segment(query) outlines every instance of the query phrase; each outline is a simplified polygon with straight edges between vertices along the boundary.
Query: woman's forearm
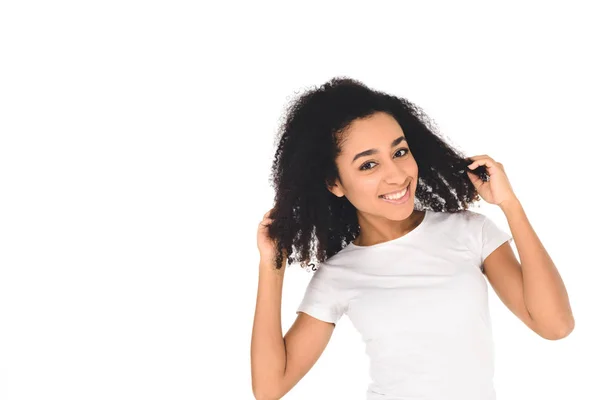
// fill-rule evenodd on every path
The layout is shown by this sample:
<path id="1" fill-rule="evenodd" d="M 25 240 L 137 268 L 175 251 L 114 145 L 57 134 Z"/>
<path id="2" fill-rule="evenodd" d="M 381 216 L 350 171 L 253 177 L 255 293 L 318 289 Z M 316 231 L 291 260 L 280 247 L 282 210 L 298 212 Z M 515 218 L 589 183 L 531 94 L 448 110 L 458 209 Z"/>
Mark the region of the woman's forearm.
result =
<path id="1" fill-rule="evenodd" d="M 281 324 L 281 306 L 283 282 L 285 270 L 285 263 L 280 270 L 276 270 L 271 263 L 261 260 L 259 267 L 259 273 L 257 297 L 251 344 L 251 360 L 252 388 L 256 399 L 269 399 L 271 393 L 278 393 L 278 388 L 284 374 L 286 362 L 286 353 Z"/>
<path id="2" fill-rule="evenodd" d="M 532 318 L 539 326 L 562 337 L 572 331 L 574 326 L 574 320 L 565 286 L 558 271 L 530 223 L 520 202 L 516 199 L 500 206 L 508 221 L 519 256 L 522 268 L 524 300 Z"/>

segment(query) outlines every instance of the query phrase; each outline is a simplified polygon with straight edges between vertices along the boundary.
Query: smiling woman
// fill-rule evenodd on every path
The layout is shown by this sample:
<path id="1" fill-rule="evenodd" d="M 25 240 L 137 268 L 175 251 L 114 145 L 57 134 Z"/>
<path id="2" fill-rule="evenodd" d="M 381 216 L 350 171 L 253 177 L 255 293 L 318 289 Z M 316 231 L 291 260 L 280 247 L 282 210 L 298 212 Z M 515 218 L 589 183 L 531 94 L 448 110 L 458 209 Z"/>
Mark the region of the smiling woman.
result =
<path id="1" fill-rule="evenodd" d="M 288 107 L 288 113 L 279 133 L 279 142 L 272 168 L 272 177 L 275 187 L 275 204 L 271 213 L 273 221 L 268 230 L 269 237 L 277 240 L 276 267 L 281 268 L 283 248 L 288 252 L 290 262 L 297 262 L 304 266 L 309 265 L 313 256 L 319 264 L 338 252 L 350 242 L 364 235 L 368 242 L 388 239 L 406 231 L 422 218 L 424 209 L 447 212 L 456 212 L 481 199 L 466 172 L 467 166 L 473 161 L 442 139 L 427 116 L 419 107 L 405 99 L 374 90 L 353 79 L 338 77 L 300 96 Z M 409 187 L 407 197 L 402 199 L 384 198 L 378 196 Z M 482 167 L 472 171 L 485 179 L 486 169 Z M 311 255 L 314 228 L 316 253 Z M 413 213 L 415 201 L 418 209 Z"/>
<path id="2" fill-rule="evenodd" d="M 302 96 L 289 109 L 272 167 L 276 193 L 275 206 L 266 214 L 258 232 L 258 245 L 261 256 L 259 286 L 252 342 L 252 381 L 256 399 L 280 399 L 306 374 L 322 354 L 340 317 L 347 315 L 365 343 L 370 362 L 371 383 L 366 392 L 368 400 L 411 398 L 458 400 L 495 400 L 493 343 L 485 275 L 508 308 L 540 336 L 549 339 L 565 337 L 574 325 L 563 284 L 527 221 L 501 165 L 487 155 L 465 157 L 437 135 L 423 112 L 407 100 L 375 91 L 354 80 L 337 78 Z M 309 283 L 290 330 L 282 337 L 280 316 L 282 281 L 286 261 L 297 262 L 306 268 L 315 257 L 319 265 Z M 499 228 L 490 219 L 467 208 L 481 196 L 486 201 L 500 206 L 507 216 L 523 261 L 523 272 L 508 243 L 514 238 Z"/>

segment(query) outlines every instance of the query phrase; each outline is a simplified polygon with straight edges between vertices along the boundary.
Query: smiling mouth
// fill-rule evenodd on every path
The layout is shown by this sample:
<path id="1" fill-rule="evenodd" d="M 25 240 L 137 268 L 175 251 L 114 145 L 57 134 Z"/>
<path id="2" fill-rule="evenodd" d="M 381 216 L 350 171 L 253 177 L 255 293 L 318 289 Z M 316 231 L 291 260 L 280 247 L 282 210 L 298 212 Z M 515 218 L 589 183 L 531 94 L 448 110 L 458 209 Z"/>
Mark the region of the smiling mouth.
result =
<path id="1" fill-rule="evenodd" d="M 400 190 L 399 190 L 385 194 L 378 196 L 380 198 L 385 198 L 385 196 L 396 195 L 400 193 L 401 193 L 406 190 L 407 192 L 409 189 L 410 185 L 408 185 L 408 186 Z"/>

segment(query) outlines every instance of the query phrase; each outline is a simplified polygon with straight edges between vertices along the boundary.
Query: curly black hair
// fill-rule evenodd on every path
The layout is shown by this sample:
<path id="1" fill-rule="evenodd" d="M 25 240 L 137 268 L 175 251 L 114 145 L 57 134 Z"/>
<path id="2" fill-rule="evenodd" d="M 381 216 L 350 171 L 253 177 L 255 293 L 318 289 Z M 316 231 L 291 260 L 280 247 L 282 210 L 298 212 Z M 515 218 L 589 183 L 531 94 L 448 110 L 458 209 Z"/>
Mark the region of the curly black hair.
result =
<path id="1" fill-rule="evenodd" d="M 402 128 L 419 170 L 417 187 L 415 191 L 415 209 L 448 212 L 457 212 L 468 209 L 470 204 L 481 199 L 466 173 L 467 167 L 473 161 L 441 137 L 435 124 L 420 108 L 407 100 L 368 87 L 360 81 L 339 75 L 322 85 L 297 96 L 287 108 L 276 138 L 278 144 L 273 161 L 270 180 L 275 189 L 275 203 L 270 215 L 273 220 L 266 231 L 276 245 L 275 269 L 281 269 L 284 257 L 289 262 L 299 262 L 304 269 L 315 255 L 317 263 L 321 263 L 338 252 L 356 238 L 360 230 L 356 209 L 345 196 L 337 197 L 327 189 L 327 185 L 331 186 L 340 177 L 335 161 L 340 152 L 347 129 L 354 120 L 366 118 L 377 112 L 385 112 L 394 118 Z M 472 171 L 486 182 L 490 178 L 484 165 Z"/>

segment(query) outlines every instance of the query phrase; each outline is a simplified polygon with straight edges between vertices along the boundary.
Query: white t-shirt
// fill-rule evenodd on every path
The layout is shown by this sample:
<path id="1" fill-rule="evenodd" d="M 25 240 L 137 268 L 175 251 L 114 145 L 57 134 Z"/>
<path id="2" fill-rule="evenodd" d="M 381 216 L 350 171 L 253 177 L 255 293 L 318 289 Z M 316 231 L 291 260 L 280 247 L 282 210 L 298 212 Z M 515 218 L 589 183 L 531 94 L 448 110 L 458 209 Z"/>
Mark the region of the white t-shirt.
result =
<path id="1" fill-rule="evenodd" d="M 462 400 L 496 400 L 496 395 L 493 381 L 494 367 L 494 347 L 488 304 L 488 290 L 482 267 L 483 261 L 490 253 L 506 241 L 514 239 L 483 214 L 468 210 L 450 213 L 425 210 L 426 214 L 421 224 L 402 237 L 370 246 L 358 246 L 351 243 L 320 265 L 311 278 L 297 312 L 302 311 L 320 320 L 336 323 L 345 313 L 361 335 L 370 361 L 369 367 L 371 382 L 367 390 L 367 400 L 383 399 Z"/>

